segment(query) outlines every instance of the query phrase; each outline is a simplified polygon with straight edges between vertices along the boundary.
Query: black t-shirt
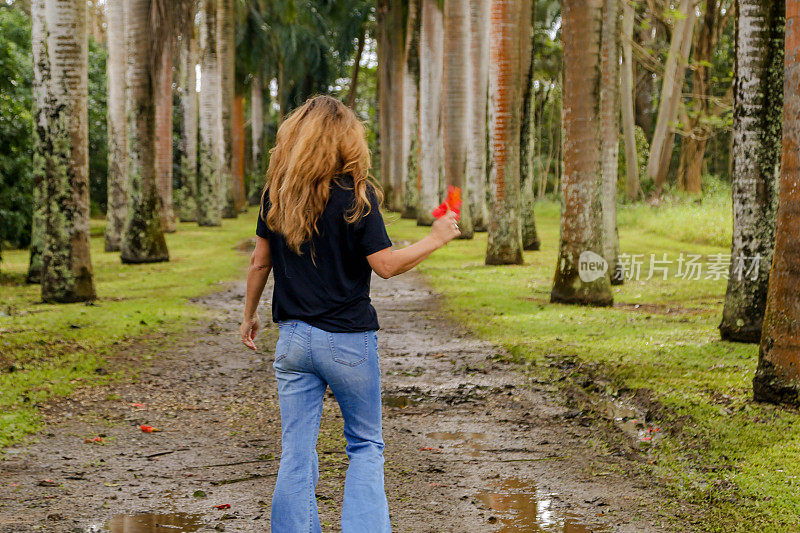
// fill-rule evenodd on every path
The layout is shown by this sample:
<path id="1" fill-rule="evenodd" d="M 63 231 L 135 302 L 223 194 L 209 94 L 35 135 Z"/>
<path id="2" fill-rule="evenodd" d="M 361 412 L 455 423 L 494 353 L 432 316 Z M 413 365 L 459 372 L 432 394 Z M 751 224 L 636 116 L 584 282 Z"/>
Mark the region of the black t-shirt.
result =
<path id="1" fill-rule="evenodd" d="M 351 177 L 340 177 L 332 181 L 328 202 L 317 223 L 318 233 L 313 234 L 312 239 L 302 245 L 300 255 L 291 250 L 281 234 L 270 230 L 260 215 L 255 234 L 269 241 L 274 275 L 274 287 L 272 303 L 273 321 L 301 320 L 315 327 L 331 332 L 361 332 L 379 329 L 377 315 L 369 298 L 371 269 L 366 256 L 392 246 L 379 210 L 374 188 L 368 185 L 368 195 L 372 207 L 369 213 L 352 224 L 345 220 L 346 212 L 353 206 L 355 195 Z M 270 204 L 267 192 L 262 208 L 264 215 L 269 211 Z"/>

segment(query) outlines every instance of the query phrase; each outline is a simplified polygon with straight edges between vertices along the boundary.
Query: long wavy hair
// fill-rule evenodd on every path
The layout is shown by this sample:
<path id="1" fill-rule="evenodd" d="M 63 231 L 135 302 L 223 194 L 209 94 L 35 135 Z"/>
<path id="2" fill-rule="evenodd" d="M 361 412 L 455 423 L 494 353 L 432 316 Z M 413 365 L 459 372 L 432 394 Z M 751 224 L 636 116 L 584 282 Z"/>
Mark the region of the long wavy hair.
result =
<path id="1" fill-rule="evenodd" d="M 268 194 L 271 205 L 268 213 L 260 214 L 271 230 L 283 235 L 290 249 L 301 255 L 301 245 L 310 240 L 317 230 L 317 222 L 328 201 L 331 182 L 338 176 L 352 176 L 355 200 L 345 215 L 346 222 L 353 223 L 374 209 L 378 209 L 383 197 L 382 192 L 370 177 L 371 160 L 364 127 L 351 109 L 333 97 L 322 95 L 311 98 L 289 115 L 279 127 L 275 145 L 271 152 L 266 184 L 262 196 L 262 207 L 264 203 L 264 195 Z M 372 186 L 378 205 L 372 206 L 368 194 Z"/>

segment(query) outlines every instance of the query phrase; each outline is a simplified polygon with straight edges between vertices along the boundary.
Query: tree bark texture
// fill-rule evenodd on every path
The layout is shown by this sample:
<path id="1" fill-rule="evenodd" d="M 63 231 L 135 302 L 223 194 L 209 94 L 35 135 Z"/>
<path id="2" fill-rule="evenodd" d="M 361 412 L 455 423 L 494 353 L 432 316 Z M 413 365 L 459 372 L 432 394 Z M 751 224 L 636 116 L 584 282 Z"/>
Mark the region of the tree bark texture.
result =
<path id="1" fill-rule="evenodd" d="M 780 174 L 780 152 L 782 127 L 784 52 L 784 0 L 737 0 L 736 47 L 732 165 L 733 231 L 730 270 L 720 331 L 724 340 L 755 343 L 760 341 L 767 296 L 775 235 L 775 222 Z M 744 258 L 762 258 L 754 264 Z M 754 266 L 754 274 L 747 271 Z"/>
<path id="2" fill-rule="evenodd" d="M 420 154 L 419 173 L 417 185 L 419 198 L 417 216 L 418 225 L 429 225 L 433 222 L 432 212 L 439 203 L 440 194 L 442 153 L 441 136 L 441 113 L 444 37 L 443 15 L 437 0 L 421 0 L 422 7 L 419 51 L 420 59 L 420 104 L 419 120 L 421 149 Z"/>
<path id="3" fill-rule="evenodd" d="M 601 189 L 602 185 L 600 108 L 601 58 L 601 20 L 603 0 L 565 0 L 563 20 L 564 80 L 563 112 L 564 134 L 564 173 L 562 179 L 563 194 L 559 252 L 551 301 L 574 304 L 612 305 L 609 272 L 594 279 L 588 276 L 581 279 L 581 255 L 594 259 L 603 255 Z"/>
<path id="4" fill-rule="evenodd" d="M 525 69 L 523 81 L 523 100 L 520 145 L 520 183 L 522 242 L 524 250 L 539 250 L 541 245 L 536 226 L 534 209 L 535 199 L 534 184 L 535 180 L 534 167 L 535 122 L 536 116 L 534 63 L 535 21 L 535 7 L 530 0 L 526 0 L 523 5 L 522 17 L 530 21 L 529 31 L 520 37 L 529 44 L 523 50 L 522 64 Z"/>
<path id="5" fill-rule="evenodd" d="M 32 6 L 34 23 L 43 25 L 32 32 L 33 36 L 45 36 L 46 50 L 35 53 L 47 63 L 35 80 L 43 85 L 34 92 L 42 98 L 43 129 L 40 133 L 37 158 L 43 165 L 43 222 L 41 292 L 43 301 L 60 303 L 93 300 L 95 296 L 89 238 L 88 127 L 88 62 L 87 5 L 83 0 L 37 0 Z"/>
<path id="6" fill-rule="evenodd" d="M 775 242 L 759 356 L 758 366 L 754 380 L 754 398 L 759 401 L 800 404 L 800 268 L 800 241 L 797 237 L 800 233 L 800 0 L 787 0 L 785 6 L 785 50 L 784 95 L 781 169 Z"/>
<path id="7" fill-rule="evenodd" d="M 235 182 L 232 170 L 233 103 L 234 97 L 235 67 L 235 35 L 234 0 L 217 0 L 217 36 L 219 76 L 221 90 L 220 97 L 220 107 L 222 134 L 220 178 L 221 182 L 220 193 L 220 202 L 223 218 L 236 218 L 238 213 L 238 206 L 244 206 L 246 202 L 243 192 L 244 188 Z"/>
<path id="8" fill-rule="evenodd" d="M 409 219 L 417 219 L 418 194 L 417 183 L 419 168 L 419 94 L 420 72 L 419 49 L 419 35 L 420 27 L 419 0 L 411 0 L 408 5 L 408 10 L 406 30 L 404 87 L 403 94 L 404 103 L 403 110 L 403 148 L 405 168 L 403 192 L 402 217 Z"/>
<path id="9" fill-rule="evenodd" d="M 216 39 L 217 26 L 216 21 L 217 12 L 215 0 L 202 0 L 201 33 L 201 89 L 199 97 L 199 127 L 200 139 L 198 153 L 199 166 L 198 171 L 197 217 L 199 226 L 221 226 L 221 150 L 220 145 L 222 141 L 220 99 L 221 91 Z"/>
<path id="10" fill-rule="evenodd" d="M 34 120 L 33 175 L 34 182 L 33 193 L 33 208 L 29 265 L 26 282 L 33 284 L 40 283 L 41 279 L 45 218 L 45 185 L 46 181 L 45 168 L 46 155 L 41 147 L 46 140 L 48 119 L 48 84 L 50 79 L 45 9 L 44 0 L 33 0 L 30 6 L 31 22 L 31 35 L 34 79 L 33 84 L 33 116 Z"/>
<path id="11" fill-rule="evenodd" d="M 622 8 L 623 12 L 621 34 L 623 56 L 622 60 L 621 85 L 621 103 L 622 125 L 625 150 L 626 172 L 626 199 L 631 202 L 638 200 L 641 194 L 641 186 L 639 177 L 638 160 L 635 133 L 635 104 L 633 80 L 633 62 L 632 43 L 635 11 L 629 0 L 622 0 Z"/>
<path id="12" fill-rule="evenodd" d="M 465 201 L 470 209 L 474 231 L 487 231 L 488 213 L 486 198 L 487 168 L 487 104 L 489 72 L 489 30 L 490 0 L 470 0 L 470 43 L 471 75 L 470 88 L 472 96 L 472 117 L 469 121 L 469 132 L 466 185 L 467 189 Z"/>
<path id="13" fill-rule="evenodd" d="M 156 135 L 155 152 L 156 177 L 160 201 L 160 211 L 162 223 L 162 230 L 167 233 L 175 232 L 177 228 L 173 205 L 173 149 L 172 142 L 173 120 L 173 97 L 172 93 L 173 75 L 173 59 L 171 46 L 167 45 L 165 51 L 161 55 L 155 82 Z"/>
<path id="14" fill-rule="evenodd" d="M 524 80 L 528 65 L 524 63 L 525 50 L 528 45 L 527 36 L 530 20 L 524 18 L 526 0 L 492 0 L 490 19 L 489 128 L 490 162 L 490 194 L 487 251 L 485 261 L 487 265 L 521 264 L 523 260 L 520 215 L 520 162 L 521 112 Z"/>
<path id="15" fill-rule="evenodd" d="M 108 150 L 107 209 L 105 237 L 105 248 L 106 252 L 119 251 L 127 213 L 127 194 L 128 184 L 126 104 L 126 54 L 124 14 L 124 0 L 109 0 L 107 6 L 107 22 L 108 32 L 112 37 L 107 44 L 108 53 L 107 62 L 107 89 L 108 93 L 107 110 Z"/>
<path id="16" fill-rule="evenodd" d="M 156 66 L 161 59 L 150 48 L 150 24 L 151 0 L 126 0 L 127 73 L 127 103 L 129 158 L 128 174 L 129 178 L 129 204 L 121 251 L 122 263 L 144 263 L 168 261 L 169 255 L 163 231 L 156 171 L 156 103 L 157 97 Z M 161 54 L 169 54 L 170 47 L 165 47 Z"/>
<path id="17" fill-rule="evenodd" d="M 251 88 L 250 110 L 251 114 L 251 135 L 252 161 L 254 170 L 261 168 L 259 164 L 261 153 L 261 148 L 264 119 L 264 88 L 261 74 L 255 74 L 252 81 Z"/>
<path id="18" fill-rule="evenodd" d="M 198 118 L 198 95 L 196 89 L 196 67 L 198 63 L 198 46 L 193 23 L 182 39 L 180 53 L 181 69 L 180 93 L 182 114 L 181 135 L 180 188 L 178 192 L 178 210 L 179 219 L 184 222 L 193 222 L 197 221 Z"/>

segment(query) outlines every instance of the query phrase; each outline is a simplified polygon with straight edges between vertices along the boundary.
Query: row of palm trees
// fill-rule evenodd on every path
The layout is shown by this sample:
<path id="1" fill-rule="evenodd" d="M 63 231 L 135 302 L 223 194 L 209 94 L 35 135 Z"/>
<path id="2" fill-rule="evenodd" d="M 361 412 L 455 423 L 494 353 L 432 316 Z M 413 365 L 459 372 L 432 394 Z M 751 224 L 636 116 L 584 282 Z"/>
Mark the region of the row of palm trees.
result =
<path id="1" fill-rule="evenodd" d="M 234 218 L 245 203 L 244 180 L 233 180 L 234 56 L 234 0 L 202 0 L 199 47 L 195 33 L 195 0 L 106 0 L 108 43 L 108 128 L 109 152 L 108 205 L 105 244 L 106 251 L 119 251 L 123 263 L 145 263 L 169 260 L 164 233 L 176 230 L 172 185 L 173 77 L 173 48 L 180 43 L 179 83 L 182 93 L 182 134 L 181 189 L 176 192 L 180 218 L 204 225 L 219 225 L 222 218 Z M 68 302 L 91 300 L 95 297 L 89 241 L 87 90 L 87 0 L 32 0 L 31 8 L 36 128 L 34 214 L 29 281 L 41 282 L 43 302 Z M 195 90 L 195 66 L 199 62 L 203 76 L 200 96 Z"/>
<path id="2" fill-rule="evenodd" d="M 468 239 L 476 231 L 488 229 L 487 264 L 521 264 L 523 249 L 538 249 L 530 190 L 530 137 L 525 135 L 532 119 L 527 106 L 531 83 L 531 0 L 444 0 L 383 0 L 379 5 L 381 80 L 381 156 L 384 184 L 393 207 L 423 224 L 430 224 L 430 212 L 442 195 L 442 184 L 466 187 L 468 200 L 460 222 Z M 800 259 L 796 240 L 800 225 L 800 137 L 800 77 L 800 40 L 796 39 L 793 23 L 800 19 L 800 0 L 737 0 L 733 156 L 733 237 L 729 281 L 720 329 L 723 339 L 761 344 L 754 390 L 756 399 L 800 403 Z M 594 305 L 612 305 L 611 283 L 623 283 L 618 258 L 616 203 L 619 122 L 620 110 L 620 85 L 630 94 L 630 48 L 631 5 L 613 0 L 564 0 L 562 5 L 564 162 L 560 245 L 550 301 Z M 678 57 L 688 57 L 693 16 L 681 20 L 666 67 L 660 114 L 673 117 L 674 89 L 683 75 Z M 587 251 L 605 259 L 608 265 L 605 277 L 580 276 L 581 257 Z M 657 128 L 656 150 L 649 157 L 663 160 L 667 134 Z M 760 258 L 755 275 L 741 275 L 745 258 Z M 695 12 L 694 2 L 685 2 L 684 11 Z M 635 194 L 636 182 L 627 181 L 627 189 Z M 403 16 L 407 22 L 405 33 L 399 30 Z M 662 172 L 656 161 L 649 171 Z M 482 158 L 489 153 L 488 167 Z M 619 49 L 623 51 L 621 73 Z M 488 218 L 484 215 L 488 195 Z"/>

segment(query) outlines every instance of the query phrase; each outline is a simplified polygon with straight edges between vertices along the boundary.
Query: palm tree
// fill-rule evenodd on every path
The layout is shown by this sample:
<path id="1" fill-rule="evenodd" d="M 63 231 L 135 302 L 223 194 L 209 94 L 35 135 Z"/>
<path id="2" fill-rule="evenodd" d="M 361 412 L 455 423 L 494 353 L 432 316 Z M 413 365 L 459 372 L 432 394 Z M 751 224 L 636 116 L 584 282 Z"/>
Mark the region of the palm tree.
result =
<path id="1" fill-rule="evenodd" d="M 520 192 L 522 241 L 524 250 L 540 250 L 540 242 L 536 226 L 534 208 L 535 199 L 534 186 L 534 157 L 535 125 L 536 119 L 534 62 L 535 22 L 535 13 L 530 1 L 523 6 L 524 12 L 520 15 L 529 21 L 530 28 L 521 59 L 524 70 L 523 86 L 521 131 L 520 136 Z"/>
<path id="2" fill-rule="evenodd" d="M 178 207 L 180 220 L 184 222 L 193 222 L 197 220 L 197 171 L 198 117 L 198 97 L 196 89 L 196 66 L 198 62 L 198 49 L 194 23 L 182 34 L 180 53 L 180 74 L 181 128 L 181 137 L 180 187 L 178 191 Z"/>
<path id="3" fill-rule="evenodd" d="M 470 135 L 469 120 L 471 119 L 470 84 L 470 0 L 444 0 L 444 88 L 443 111 L 444 153 L 444 169 L 446 184 L 466 189 L 467 157 Z M 460 224 L 462 238 L 473 238 L 473 230 L 470 209 L 462 209 Z"/>
<path id="4" fill-rule="evenodd" d="M 199 124 L 200 140 L 198 154 L 199 164 L 197 202 L 197 218 L 200 226 L 221 226 L 221 193 L 222 143 L 220 99 L 221 92 L 218 50 L 216 42 L 217 33 L 217 13 L 216 0 L 202 0 L 201 27 L 201 89 L 199 97 Z"/>
<path id="5" fill-rule="evenodd" d="M 402 214 L 402 218 L 417 219 L 418 195 L 417 186 L 420 145 L 419 140 L 419 92 L 420 72 L 419 49 L 420 16 L 419 12 L 420 4 L 419 0 L 410 0 L 408 7 L 406 30 L 406 38 L 404 54 L 405 64 L 403 98 L 403 148 L 405 169 L 404 176 Z"/>
<path id="6" fill-rule="evenodd" d="M 612 301 L 609 276 L 607 270 L 603 275 L 581 275 L 581 267 L 595 266 L 602 262 L 603 246 L 601 213 L 601 132 L 599 115 L 601 82 L 601 13 L 603 0 L 565 0 L 563 10 L 563 50 L 564 80 L 563 85 L 564 171 L 562 181 L 563 199 L 559 253 L 551 301 L 556 302 L 598 305 L 610 305 Z M 586 274 L 591 274 L 598 270 L 589 270 Z"/>
<path id="7" fill-rule="evenodd" d="M 732 158 L 733 235 L 731 255 L 732 260 L 720 330 L 722 339 L 743 342 L 756 342 L 760 340 L 769 282 L 769 272 L 772 260 L 780 171 L 781 117 L 783 105 L 782 85 L 778 82 L 783 79 L 784 1 L 739 0 L 737 7 L 736 71 Z"/>
<path id="8" fill-rule="evenodd" d="M 600 97 L 601 161 L 602 187 L 601 193 L 603 236 L 603 255 L 607 263 L 612 284 L 623 284 L 624 274 L 618 261 L 619 245 L 617 222 L 616 197 L 618 174 L 619 140 L 619 115 L 620 111 L 619 96 L 619 32 L 618 27 L 619 11 L 617 0 L 603 0 L 603 7 L 601 37 L 601 93 Z"/>
<path id="9" fill-rule="evenodd" d="M 235 184 L 232 171 L 233 129 L 233 111 L 235 72 L 235 35 L 234 4 L 233 0 L 217 0 L 217 41 L 219 65 L 221 94 L 222 148 L 220 202 L 223 218 L 236 218 L 238 212 L 237 205 L 244 205 L 244 198 L 239 199 L 239 187 Z"/>
<path id="10" fill-rule="evenodd" d="M 629 201 L 634 201 L 638 199 L 641 193 L 641 186 L 639 178 L 637 149 L 635 136 L 633 70 L 633 59 L 632 44 L 635 12 L 630 0 L 622 0 L 623 6 L 623 13 L 621 31 L 622 48 L 623 52 L 621 83 L 621 108 L 624 142 L 625 140 L 626 184 L 626 196 Z"/>
<path id="11" fill-rule="evenodd" d="M 105 250 L 108 252 L 120 250 L 127 210 L 128 169 L 127 152 L 126 97 L 126 47 L 124 37 L 125 32 L 124 15 L 125 17 L 124 0 L 109 0 L 107 4 L 107 25 L 108 33 L 116 37 L 107 41 L 108 55 L 107 61 L 108 107 L 108 173 L 107 190 L 108 194 L 106 227 L 105 232 Z"/>
<path id="12" fill-rule="evenodd" d="M 486 139 L 487 125 L 487 97 L 489 73 L 489 22 L 490 0 L 470 0 L 470 44 L 472 117 L 469 121 L 469 131 L 466 184 L 466 195 L 472 219 L 474 231 L 486 231 L 488 215 L 486 201 L 487 145 Z"/>
<path id="13" fill-rule="evenodd" d="M 487 251 L 485 261 L 487 265 L 518 264 L 523 263 L 520 217 L 520 160 L 521 117 L 519 111 L 522 107 L 525 75 L 528 67 L 524 62 L 525 49 L 529 44 L 530 19 L 524 16 L 530 9 L 529 0 L 492 0 L 490 20 L 490 26 L 489 121 L 489 144 L 491 164 L 490 177 L 490 196 Z"/>
<path id="14" fill-rule="evenodd" d="M 250 112 L 251 118 L 251 139 L 252 163 L 255 168 L 258 168 L 261 152 L 261 147 L 264 119 L 263 103 L 264 99 L 264 91 L 261 71 L 253 74 L 251 85 Z"/>
<path id="15" fill-rule="evenodd" d="M 168 261 L 169 255 L 162 227 L 160 199 L 156 171 L 156 104 L 159 86 L 159 72 L 162 68 L 162 54 L 170 54 L 170 42 L 171 20 L 161 19 L 172 15 L 179 6 L 174 5 L 153 4 L 160 1 L 167 4 L 167 0 L 126 0 L 126 35 L 128 59 L 127 82 L 128 86 L 127 103 L 129 153 L 129 202 L 121 253 L 122 263 L 144 263 Z M 151 13 L 157 13 L 156 17 L 151 19 Z"/>
<path id="16" fill-rule="evenodd" d="M 71 302 L 93 300 L 95 295 L 89 240 L 88 133 L 88 66 L 87 3 L 82 0 L 36 0 L 32 5 L 35 69 L 35 94 L 37 98 L 37 124 L 38 138 L 36 159 L 43 178 L 43 186 L 40 191 L 43 208 L 41 290 L 43 302 Z"/>
<path id="17" fill-rule="evenodd" d="M 173 96 L 172 92 L 173 78 L 173 57 L 171 48 L 172 36 L 169 36 L 169 44 L 165 44 L 165 50 L 160 56 L 160 62 L 157 73 L 155 95 L 155 170 L 160 202 L 160 211 L 163 231 L 168 233 L 175 232 L 177 228 L 175 218 L 173 204 L 173 147 L 172 143 L 173 123 Z"/>
<path id="18" fill-rule="evenodd" d="M 26 279 L 27 283 L 40 283 L 41 279 L 45 218 L 45 154 L 40 147 L 45 139 L 47 130 L 47 91 L 46 80 L 49 80 L 49 66 L 47 54 L 47 38 L 44 0 L 36 0 L 36 5 L 30 4 L 30 11 L 32 24 L 31 38 L 34 72 L 33 88 L 34 118 L 33 177 L 34 181 L 33 198 L 33 214 L 32 219 L 29 267 Z"/>
<path id="19" fill-rule="evenodd" d="M 781 169 L 775 241 L 759 355 L 758 367 L 753 381 L 754 398 L 759 401 L 800 403 L 800 367 L 797 363 L 797 355 L 800 351 L 800 272 L 797 267 L 798 263 L 797 233 L 800 226 L 800 160 L 797 155 L 800 148 L 800 94 L 797 89 L 797 73 L 800 68 L 800 42 L 793 33 L 794 23 L 800 23 L 800 0 L 785 0 L 785 24 L 788 29 L 785 41 L 784 95 Z"/>
<path id="20" fill-rule="evenodd" d="M 417 183 L 418 197 L 417 225 L 430 225 L 433 220 L 431 213 L 439 202 L 441 155 L 440 143 L 444 29 L 442 11 L 437 0 L 421 0 L 421 16 L 419 49 L 420 63 L 420 85 L 419 112 L 420 146 L 425 148 L 420 151 L 418 179 Z"/>

